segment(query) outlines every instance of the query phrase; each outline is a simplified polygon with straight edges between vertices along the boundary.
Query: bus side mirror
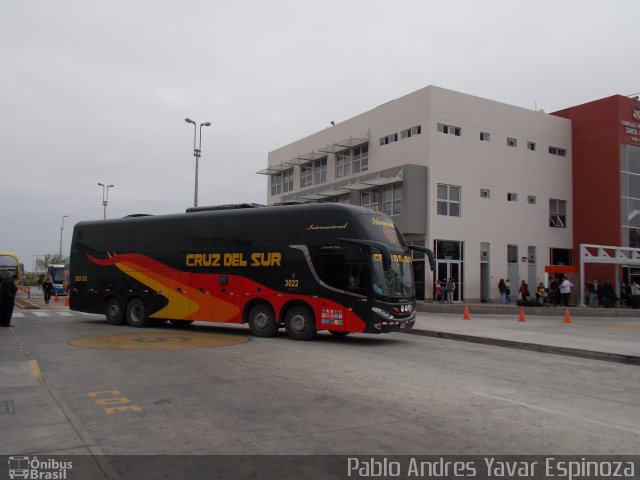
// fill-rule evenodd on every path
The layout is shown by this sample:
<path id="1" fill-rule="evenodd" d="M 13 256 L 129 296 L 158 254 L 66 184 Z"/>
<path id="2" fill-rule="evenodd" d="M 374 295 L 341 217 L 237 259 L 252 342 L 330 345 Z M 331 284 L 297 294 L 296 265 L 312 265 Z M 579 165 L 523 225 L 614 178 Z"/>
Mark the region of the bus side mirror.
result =
<path id="1" fill-rule="evenodd" d="M 409 250 L 421 252 L 426 254 L 429 260 L 430 268 L 433 273 L 436 269 L 436 265 L 434 256 L 432 250 L 424 247 L 416 246 L 408 246 Z"/>

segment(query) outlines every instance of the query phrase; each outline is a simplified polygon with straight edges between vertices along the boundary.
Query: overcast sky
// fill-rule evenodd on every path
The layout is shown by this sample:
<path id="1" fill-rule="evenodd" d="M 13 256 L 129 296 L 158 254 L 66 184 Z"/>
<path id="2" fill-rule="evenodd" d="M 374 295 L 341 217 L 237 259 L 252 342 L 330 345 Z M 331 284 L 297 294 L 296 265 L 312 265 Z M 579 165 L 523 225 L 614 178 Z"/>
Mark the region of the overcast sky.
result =
<path id="1" fill-rule="evenodd" d="M 73 223 L 103 217 L 102 190 L 96 183 L 115 184 L 109 193 L 108 218 L 135 213 L 176 213 L 192 205 L 194 187 L 193 126 L 184 122 L 185 117 L 214 124 L 203 130 L 199 177 L 199 205 L 267 201 L 267 177 L 255 173 L 267 165 L 267 152 L 430 84 L 526 108 L 543 108 L 548 112 L 617 94 L 627 95 L 640 91 L 638 36 L 640 4 L 637 0 L 600 1 L 586 0 L 499 1 L 458 0 L 454 2 L 423 0 L 235 0 L 231 1 L 201 0 L 2 0 L 0 12 L 0 250 L 16 251 L 31 271 L 35 254 L 58 253 L 63 214 L 67 216 L 63 233 L 63 254 L 68 255 Z"/>

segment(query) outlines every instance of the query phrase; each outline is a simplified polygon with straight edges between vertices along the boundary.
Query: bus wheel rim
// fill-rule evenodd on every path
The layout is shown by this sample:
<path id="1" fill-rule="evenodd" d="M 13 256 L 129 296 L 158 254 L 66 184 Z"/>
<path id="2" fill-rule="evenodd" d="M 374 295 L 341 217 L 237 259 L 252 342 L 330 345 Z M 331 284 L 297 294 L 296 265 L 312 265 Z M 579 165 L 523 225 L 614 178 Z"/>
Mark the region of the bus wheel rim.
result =
<path id="1" fill-rule="evenodd" d="M 260 330 L 263 330 L 267 328 L 269 323 L 269 318 L 266 312 L 259 312 L 255 317 L 254 323 L 256 327 Z"/>
<path id="2" fill-rule="evenodd" d="M 296 331 L 297 332 L 301 332 L 305 330 L 306 324 L 306 319 L 304 315 L 299 313 L 298 313 L 293 316 L 291 320 L 291 324 L 292 330 Z"/>

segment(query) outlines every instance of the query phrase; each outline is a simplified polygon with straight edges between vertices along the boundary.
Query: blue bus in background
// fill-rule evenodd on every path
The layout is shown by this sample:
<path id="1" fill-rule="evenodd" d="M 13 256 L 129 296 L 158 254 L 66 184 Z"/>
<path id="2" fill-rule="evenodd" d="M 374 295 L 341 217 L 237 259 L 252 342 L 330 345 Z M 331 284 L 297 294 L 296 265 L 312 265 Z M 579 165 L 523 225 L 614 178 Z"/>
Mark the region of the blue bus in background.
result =
<path id="1" fill-rule="evenodd" d="M 47 276 L 51 277 L 51 279 L 53 286 L 52 294 L 65 295 L 67 294 L 68 286 L 68 271 L 67 267 L 63 264 L 53 264 L 47 266 Z"/>

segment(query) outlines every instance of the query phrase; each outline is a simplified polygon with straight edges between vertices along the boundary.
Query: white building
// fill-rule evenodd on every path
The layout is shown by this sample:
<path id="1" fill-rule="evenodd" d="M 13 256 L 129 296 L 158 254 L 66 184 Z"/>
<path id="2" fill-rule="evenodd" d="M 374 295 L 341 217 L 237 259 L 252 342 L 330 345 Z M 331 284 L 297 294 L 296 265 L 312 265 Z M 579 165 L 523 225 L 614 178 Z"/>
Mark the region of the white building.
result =
<path id="1" fill-rule="evenodd" d="M 428 246 L 434 250 L 438 264 L 435 278 L 421 258 L 414 259 L 418 297 L 433 298 L 433 279 L 455 278 L 457 301 L 498 301 L 498 279 L 510 279 L 514 298 L 521 280 L 525 280 L 533 293 L 538 282 L 543 281 L 545 265 L 571 265 L 572 233 L 571 120 L 435 87 L 429 86 L 268 153 L 268 168 L 258 172 L 269 176 L 268 204 L 298 200 L 334 201 L 363 205 L 390 215 L 409 243 Z"/>

